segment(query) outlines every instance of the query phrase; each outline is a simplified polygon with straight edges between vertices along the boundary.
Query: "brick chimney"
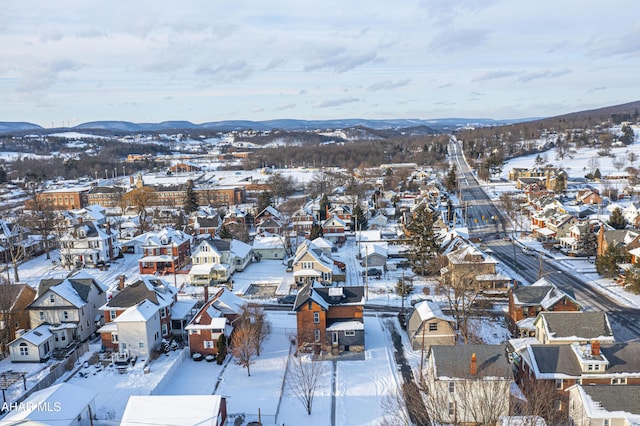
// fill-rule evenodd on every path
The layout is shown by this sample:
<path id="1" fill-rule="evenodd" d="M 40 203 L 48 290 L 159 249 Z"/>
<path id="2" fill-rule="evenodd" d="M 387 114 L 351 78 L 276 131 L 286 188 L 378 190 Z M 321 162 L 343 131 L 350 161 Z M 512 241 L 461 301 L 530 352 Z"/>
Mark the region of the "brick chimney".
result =
<path id="1" fill-rule="evenodd" d="M 118 289 L 118 290 L 122 290 L 125 288 L 125 284 L 126 276 L 122 274 L 119 276 Z"/>
<path id="2" fill-rule="evenodd" d="M 600 356 L 600 344 L 599 340 L 595 340 L 591 342 L 591 350 L 592 356 Z"/>
<path id="3" fill-rule="evenodd" d="M 472 353 L 470 365 L 470 372 L 471 376 L 475 376 L 477 373 L 477 369 L 476 354 L 474 353 Z"/>

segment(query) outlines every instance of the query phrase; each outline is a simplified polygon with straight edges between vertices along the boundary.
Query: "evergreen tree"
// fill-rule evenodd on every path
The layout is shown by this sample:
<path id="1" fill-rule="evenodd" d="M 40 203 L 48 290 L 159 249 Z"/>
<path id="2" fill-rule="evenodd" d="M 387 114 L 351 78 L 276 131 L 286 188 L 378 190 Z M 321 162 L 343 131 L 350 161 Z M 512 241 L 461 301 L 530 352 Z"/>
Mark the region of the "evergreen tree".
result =
<path id="1" fill-rule="evenodd" d="M 232 235 L 228 228 L 224 225 L 221 225 L 223 226 L 219 229 L 218 234 L 221 239 L 232 239 Z"/>
<path id="2" fill-rule="evenodd" d="M 322 227 L 318 224 L 314 224 L 311 228 L 309 238 L 310 242 L 311 241 L 319 237 L 322 237 L 323 235 Z"/>
<path id="3" fill-rule="evenodd" d="M 445 185 L 446 189 L 450 192 L 454 192 L 457 188 L 457 168 L 455 164 L 453 164 L 449 171 L 445 180 Z"/>
<path id="4" fill-rule="evenodd" d="M 613 211 L 607 223 L 615 229 L 623 229 L 628 225 L 627 221 L 623 215 L 623 213 L 620 207 L 616 207 Z"/>
<path id="5" fill-rule="evenodd" d="M 435 222 L 435 214 L 430 210 L 426 204 L 421 204 L 414 212 L 412 220 L 406 227 L 412 241 L 412 246 L 410 250 L 410 257 L 413 262 L 414 270 L 422 275 L 426 271 L 428 262 L 439 254 L 441 250 L 442 237 L 434 231 L 433 226 Z"/>
<path id="6" fill-rule="evenodd" d="M 6 182 L 7 176 L 7 174 L 3 167 L 0 167 L 0 183 L 2 183 Z"/>
<path id="7" fill-rule="evenodd" d="M 320 221 L 323 221 L 327 219 L 327 211 L 330 209 L 331 205 L 326 194 L 323 194 L 323 195 L 319 203 L 319 217 Z"/>
<path id="8" fill-rule="evenodd" d="M 194 189 L 194 184 L 192 180 L 188 180 L 186 184 L 186 193 L 184 203 L 184 210 L 186 214 L 189 214 L 196 211 L 199 207 L 198 202 L 197 195 Z"/>
<path id="9" fill-rule="evenodd" d="M 354 231 L 364 230 L 368 229 L 368 220 L 363 209 L 358 205 L 354 208 L 352 216 Z"/>
<path id="10" fill-rule="evenodd" d="M 227 353 L 226 336 L 223 334 L 221 334 L 218 339 L 216 343 L 217 352 L 216 359 L 217 364 L 220 365 L 223 363 L 226 357 Z"/>
<path id="11" fill-rule="evenodd" d="M 595 264 L 597 272 L 605 278 L 614 278 L 618 274 L 619 264 L 625 262 L 625 257 L 623 250 L 613 245 L 609 245 L 604 254 L 598 257 Z"/>

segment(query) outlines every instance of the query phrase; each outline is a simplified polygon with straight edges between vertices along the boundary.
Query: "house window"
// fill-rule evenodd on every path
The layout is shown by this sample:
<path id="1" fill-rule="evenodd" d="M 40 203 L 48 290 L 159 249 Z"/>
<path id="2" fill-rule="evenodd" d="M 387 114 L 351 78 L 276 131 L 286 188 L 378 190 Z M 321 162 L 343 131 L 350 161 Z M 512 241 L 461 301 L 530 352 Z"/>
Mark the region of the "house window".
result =
<path id="1" fill-rule="evenodd" d="M 207 340 L 208 341 L 204 341 L 204 348 L 206 349 L 210 349 L 214 347 L 214 345 L 213 341 Z"/>
<path id="2" fill-rule="evenodd" d="M 453 402 L 449 402 L 448 407 L 448 412 L 449 416 L 453 416 L 455 413 L 455 403 Z"/>
<path id="3" fill-rule="evenodd" d="M 144 348 L 145 346 L 144 342 L 139 342 L 138 345 L 139 348 Z"/>
<path id="4" fill-rule="evenodd" d="M 454 393 L 455 391 L 455 382 L 451 381 L 448 384 L 448 389 L 449 393 Z"/>
<path id="5" fill-rule="evenodd" d="M 611 380 L 611 384 L 614 385 L 626 385 L 627 383 L 627 378 L 614 378 L 612 379 Z"/>
<path id="6" fill-rule="evenodd" d="M 43 311 L 39 311 L 39 317 L 40 321 L 44 321 L 45 317 L 45 316 Z"/>
<path id="7" fill-rule="evenodd" d="M 594 367 L 594 371 L 598 371 L 600 370 L 600 366 L 599 364 L 595 364 Z"/>
<path id="8" fill-rule="evenodd" d="M 302 261 L 302 269 L 313 269 L 313 262 L 308 261 L 304 261 L 303 263 Z"/>
<path id="9" fill-rule="evenodd" d="M 318 324 L 319 322 L 320 324 L 320 314 L 319 312 L 315 312 L 313 313 L 314 323 Z"/>
<path id="10" fill-rule="evenodd" d="M 562 390 L 563 388 L 563 380 L 561 379 L 556 379 L 555 381 L 556 385 L 556 389 L 558 390 Z"/>
<path id="11" fill-rule="evenodd" d="M 116 317 L 116 311 L 114 310 L 110 310 L 109 313 L 110 321 L 113 321 Z"/>
<path id="12" fill-rule="evenodd" d="M 588 371 L 593 371 L 594 367 L 592 364 L 589 364 L 588 367 Z"/>
<path id="13" fill-rule="evenodd" d="M 69 318 L 69 316 L 68 311 L 63 311 L 63 320 L 68 320 Z"/>
<path id="14" fill-rule="evenodd" d="M 560 400 L 555 400 L 554 403 L 554 407 L 556 411 L 561 411 L 562 409 L 562 401 Z"/>
<path id="15" fill-rule="evenodd" d="M 319 341 L 320 339 L 320 330 L 316 329 L 314 332 L 314 339 L 315 341 Z"/>
<path id="16" fill-rule="evenodd" d="M 117 343 L 118 341 L 118 337 L 117 333 L 111 333 L 111 339 L 112 343 Z"/>
<path id="17" fill-rule="evenodd" d="M 610 426 L 611 424 L 611 423 L 610 419 L 603 419 L 603 426 Z"/>
<path id="18" fill-rule="evenodd" d="M 28 356 L 29 354 L 28 348 L 27 344 L 23 342 L 22 344 L 21 342 L 19 346 L 20 356 Z"/>
<path id="19" fill-rule="evenodd" d="M 345 331 L 345 336 L 347 336 L 351 337 L 355 336 L 355 331 L 351 330 L 349 331 Z"/>
<path id="20" fill-rule="evenodd" d="M 165 318 L 166 316 L 166 308 L 162 308 L 160 312 L 161 314 L 161 318 Z"/>
<path id="21" fill-rule="evenodd" d="M 437 331 L 438 327 L 437 328 L 438 324 L 435 322 L 431 322 L 433 323 L 429 323 L 429 331 Z"/>
<path id="22" fill-rule="evenodd" d="M 50 303 L 53 303 L 51 304 L 55 303 L 55 296 L 52 294 L 50 294 L 49 299 Z"/>
<path id="23" fill-rule="evenodd" d="M 162 335 L 167 335 L 168 333 L 168 329 L 167 324 L 162 324 Z"/>

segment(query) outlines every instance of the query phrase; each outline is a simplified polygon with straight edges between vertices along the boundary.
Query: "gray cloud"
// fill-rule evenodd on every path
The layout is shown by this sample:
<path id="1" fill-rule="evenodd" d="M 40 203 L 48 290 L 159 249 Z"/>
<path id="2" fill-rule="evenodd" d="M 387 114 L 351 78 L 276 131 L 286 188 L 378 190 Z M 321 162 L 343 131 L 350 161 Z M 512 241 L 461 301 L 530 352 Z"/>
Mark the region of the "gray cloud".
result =
<path id="1" fill-rule="evenodd" d="M 324 108 L 335 107 L 350 103 L 359 102 L 361 101 L 361 99 L 354 97 L 351 97 L 347 98 L 342 98 L 331 100 L 320 102 L 318 104 L 314 105 L 314 108 Z"/>
<path id="2" fill-rule="evenodd" d="M 357 53 L 348 52 L 343 48 L 335 49 L 321 53 L 320 58 L 309 63 L 303 67 L 303 71 L 312 71 L 322 69 L 328 69 L 338 73 L 343 73 L 360 66 L 378 60 L 377 55 L 374 51 L 372 51 Z"/>
<path id="3" fill-rule="evenodd" d="M 41 63 L 32 68 L 26 68 L 24 76 L 17 89 L 19 92 L 28 92 L 46 90 L 55 84 L 60 80 L 61 74 L 65 73 L 78 71 L 82 66 L 71 59 L 61 59 L 45 63 Z"/>
<path id="4" fill-rule="evenodd" d="M 381 82 L 375 83 L 369 86 L 367 90 L 374 91 L 387 90 L 391 90 L 397 88 L 408 85 L 413 80 L 409 79 L 402 79 L 404 80 L 394 81 L 386 80 Z"/>
<path id="5" fill-rule="evenodd" d="M 436 52 L 451 53 L 460 50 L 468 50 L 484 43 L 490 30 L 478 29 L 457 29 L 447 28 L 434 36 L 429 45 L 429 51 Z"/>
<path id="6" fill-rule="evenodd" d="M 536 79 L 547 78 L 553 78 L 572 73 L 571 69 L 566 69 L 556 70 L 557 71 L 546 70 L 535 72 L 528 73 L 521 75 L 518 79 L 519 82 L 526 83 Z"/>
<path id="7" fill-rule="evenodd" d="M 247 79 L 252 75 L 254 71 L 252 67 L 243 60 L 238 60 L 213 68 L 206 65 L 195 70 L 195 74 L 204 78 L 207 80 L 217 82 L 230 82 Z"/>
<path id="8" fill-rule="evenodd" d="M 478 82 L 495 79 L 510 77 L 519 74 L 514 71 L 498 70 L 496 71 L 490 71 L 473 78 L 471 81 L 474 82 Z"/>

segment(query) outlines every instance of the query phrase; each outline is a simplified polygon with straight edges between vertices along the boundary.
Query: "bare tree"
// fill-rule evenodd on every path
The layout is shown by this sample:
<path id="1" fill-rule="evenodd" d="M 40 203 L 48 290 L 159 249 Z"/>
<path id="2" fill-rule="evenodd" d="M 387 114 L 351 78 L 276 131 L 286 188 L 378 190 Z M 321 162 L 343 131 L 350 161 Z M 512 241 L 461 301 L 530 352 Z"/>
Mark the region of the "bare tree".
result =
<path id="1" fill-rule="evenodd" d="M 612 160 L 612 164 L 615 169 L 619 172 L 624 167 L 626 160 L 624 156 L 621 155 L 616 157 Z"/>
<path id="2" fill-rule="evenodd" d="M 328 370 L 325 363 L 321 361 L 314 361 L 311 355 L 303 355 L 299 354 L 298 356 L 290 356 L 290 368 L 287 380 L 289 387 L 298 400 L 302 403 L 309 416 L 312 412 L 313 400 L 321 381 L 326 375 Z"/>
<path id="3" fill-rule="evenodd" d="M 477 282 L 476 277 L 477 272 L 473 267 L 469 267 L 464 273 L 458 273 L 454 276 L 450 273 L 443 275 L 440 281 L 445 290 L 445 294 L 450 309 L 456 321 L 456 326 L 466 345 L 472 336 L 469 324 L 469 320 L 473 313 L 473 305 L 481 294 L 481 290 Z"/>
<path id="4" fill-rule="evenodd" d="M 231 353 L 236 360 L 237 364 L 247 369 L 248 376 L 250 376 L 250 367 L 254 362 L 254 358 L 257 353 L 256 348 L 255 335 L 250 324 L 243 322 L 241 322 L 234 330 L 231 337 Z"/>
<path id="5" fill-rule="evenodd" d="M 243 310 L 242 317 L 249 319 L 254 337 L 256 352 L 256 356 L 260 356 L 263 343 L 270 333 L 271 327 L 263 308 L 258 305 L 247 305 Z"/>
<path id="6" fill-rule="evenodd" d="M 551 380 L 537 380 L 533 377 L 522 375 L 520 382 L 522 392 L 525 399 L 517 404 L 516 410 L 523 416 L 540 416 L 549 424 L 568 424 L 567 412 L 562 410 L 557 410 L 556 401 L 560 398 L 555 387 L 555 382 Z"/>
<path id="7" fill-rule="evenodd" d="M 140 231 L 143 232 L 146 230 L 147 222 L 147 208 L 152 205 L 156 197 L 155 191 L 150 187 L 140 187 L 142 188 L 137 188 L 129 192 L 124 196 L 127 205 L 135 206 L 139 220 Z"/>

